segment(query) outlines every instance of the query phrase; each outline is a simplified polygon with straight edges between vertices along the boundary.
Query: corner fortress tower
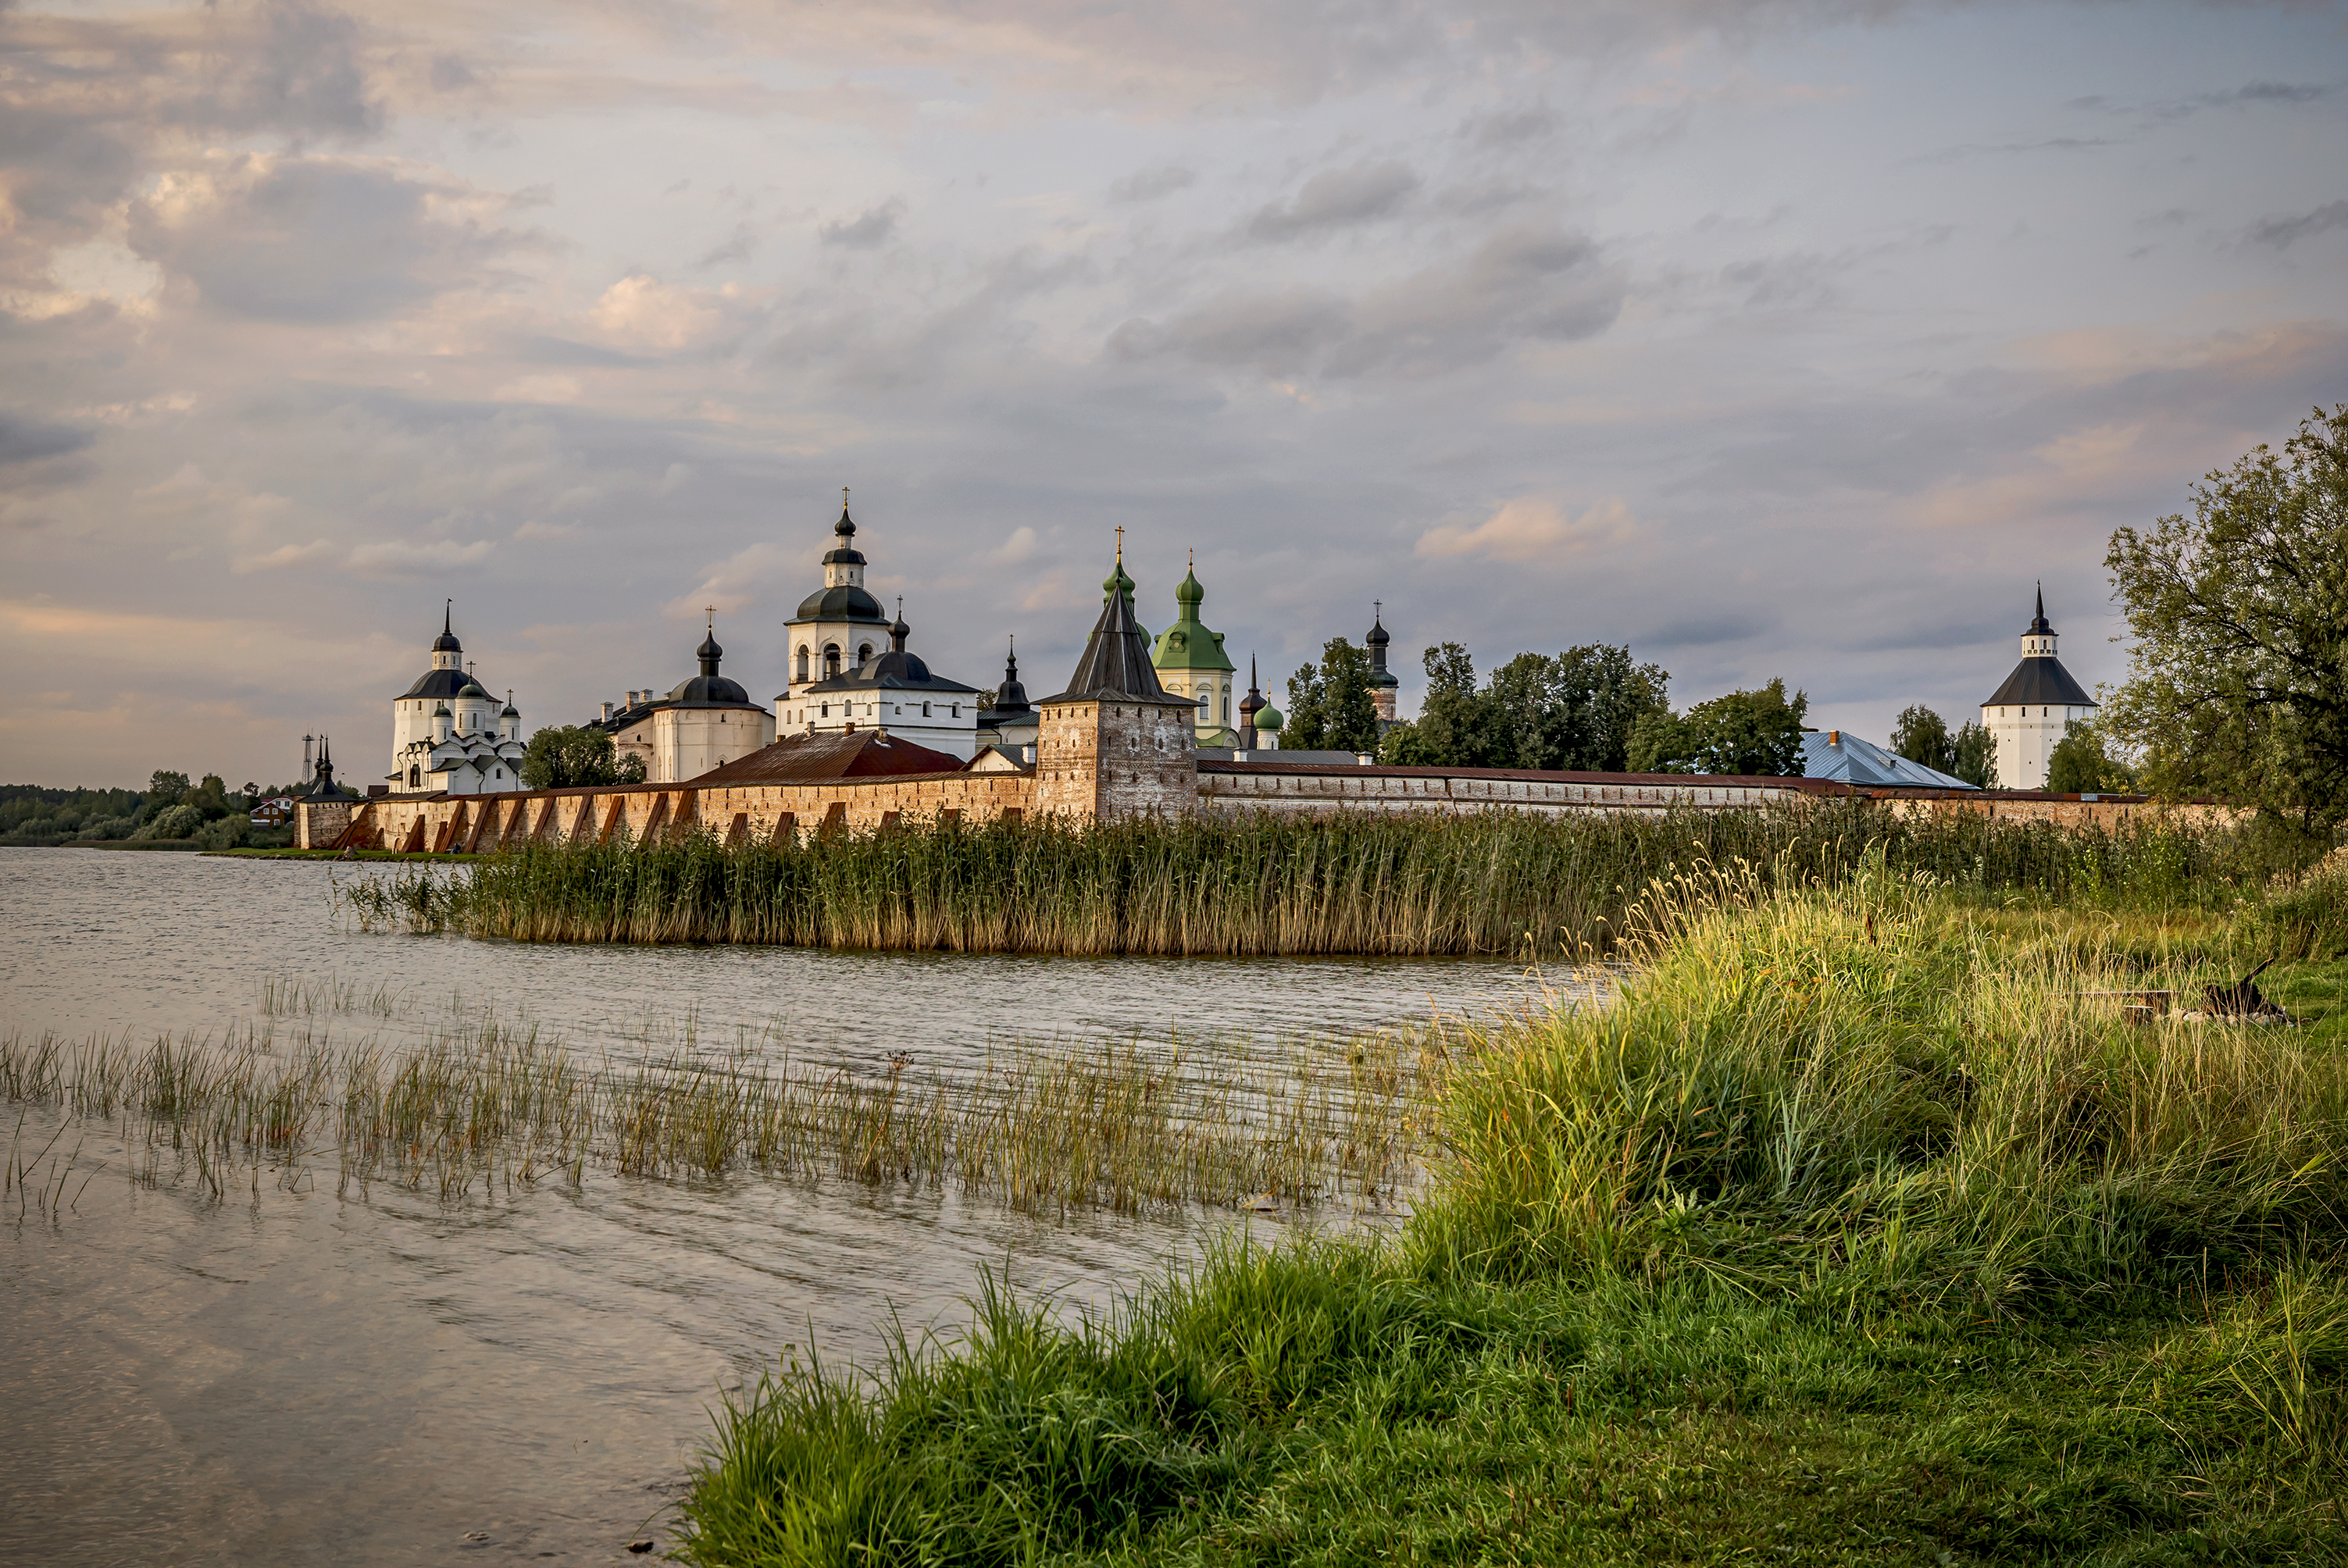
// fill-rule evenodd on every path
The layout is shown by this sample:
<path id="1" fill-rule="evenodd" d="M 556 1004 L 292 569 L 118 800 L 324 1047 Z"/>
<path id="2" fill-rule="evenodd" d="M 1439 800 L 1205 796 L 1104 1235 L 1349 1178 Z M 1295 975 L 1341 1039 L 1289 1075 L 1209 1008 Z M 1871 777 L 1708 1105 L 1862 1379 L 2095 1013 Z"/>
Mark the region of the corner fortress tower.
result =
<path id="1" fill-rule="evenodd" d="M 1104 585 L 1105 605 L 1066 691 L 1041 700 L 1035 803 L 1038 814 L 1056 814 L 1078 821 L 1134 815 L 1168 815 L 1189 810 L 1197 804 L 1196 705 L 1192 698 L 1170 694 L 1160 683 L 1149 658 L 1149 639 L 1135 619 L 1134 582 L 1123 570 L 1120 528 L 1117 562 Z"/>
<path id="2" fill-rule="evenodd" d="M 2056 658 L 2056 634 L 2044 613 L 2043 587 L 2038 595 L 2034 619 L 2022 636 L 2022 660 L 2002 685 L 1981 707 L 1982 723 L 1994 739 L 1997 785 L 2008 789 L 2041 789 L 2048 777 L 2051 754 L 2072 723 L 2088 719 L 2098 706 Z"/>

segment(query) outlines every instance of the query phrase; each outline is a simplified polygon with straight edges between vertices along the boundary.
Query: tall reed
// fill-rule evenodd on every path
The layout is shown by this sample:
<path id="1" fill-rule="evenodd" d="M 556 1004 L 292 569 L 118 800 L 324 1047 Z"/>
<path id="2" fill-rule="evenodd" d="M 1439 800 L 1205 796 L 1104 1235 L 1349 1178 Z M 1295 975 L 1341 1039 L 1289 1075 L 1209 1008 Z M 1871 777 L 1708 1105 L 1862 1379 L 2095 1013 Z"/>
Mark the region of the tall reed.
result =
<path id="1" fill-rule="evenodd" d="M 412 867 L 345 884 L 339 895 L 362 926 L 542 941 L 747 943 L 843 948 L 1087 954 L 1602 954 L 1613 948 L 1629 900 L 1654 878 L 1738 857 L 1800 883 L 1844 878 L 1869 854 L 1972 892 L 2119 907 L 2133 902 L 2224 904 L 2264 875 L 2255 846 L 2239 835 L 2159 820 L 2116 833 L 2003 822 L 1967 814 L 1918 819 L 1858 799 L 1800 809 L 1569 815 L 1248 815 L 1118 821 L 1076 829 L 1055 822 L 922 825 L 865 835 L 795 835 L 729 847 L 705 835 L 651 843 L 518 846 L 455 871 Z"/>
<path id="2" fill-rule="evenodd" d="M 284 1184 L 329 1160 L 342 1189 L 380 1182 L 458 1198 L 523 1189 L 551 1178 L 577 1184 L 591 1162 L 633 1177 L 710 1178 L 737 1171 L 955 1189 L 1025 1206 L 1098 1205 L 1127 1211 L 1193 1204 L 1394 1203 L 1417 1176 L 1410 1111 L 1421 1061 L 1440 1060 L 1440 1035 L 1390 1031 L 1258 1053 L 1115 1042 L 1002 1047 L 975 1071 L 922 1071 L 901 1060 L 875 1073 L 775 1061 L 757 1040 L 727 1053 L 588 1060 L 524 1026 L 485 1017 L 396 1050 L 299 1029 L 283 1035 L 249 1027 L 220 1040 L 162 1037 L 145 1046 L 103 1038 L 71 1043 L 53 1034 L 0 1037 L 0 1097 L 123 1124 L 139 1180 L 187 1179 L 216 1197 L 267 1171 Z"/>

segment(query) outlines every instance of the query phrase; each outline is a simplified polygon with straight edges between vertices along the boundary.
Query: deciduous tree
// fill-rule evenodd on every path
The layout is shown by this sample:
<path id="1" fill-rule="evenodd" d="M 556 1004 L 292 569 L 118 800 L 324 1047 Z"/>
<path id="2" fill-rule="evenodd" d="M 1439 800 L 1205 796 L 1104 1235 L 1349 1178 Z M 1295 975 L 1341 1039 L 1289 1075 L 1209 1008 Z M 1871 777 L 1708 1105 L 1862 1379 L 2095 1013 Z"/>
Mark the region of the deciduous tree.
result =
<path id="1" fill-rule="evenodd" d="M 2225 471 L 2213 471 L 2193 488 L 2193 514 L 2164 517 L 2147 532 L 2124 527 L 2113 534 L 2106 561 L 2134 641 L 2128 678 L 2105 706 L 2104 723 L 2144 753 L 2146 783 L 2164 795 L 2215 794 L 2258 806 L 2310 832 L 2327 833 L 2348 815 L 2348 404 L 2307 418 L 2279 455 L 2262 444 Z"/>
<path id="2" fill-rule="evenodd" d="M 1691 708 L 1684 717 L 1665 711 L 1643 715 L 1634 727 L 1629 749 L 1629 767 L 1635 772 L 1797 776 L 1804 771 L 1801 737 L 1807 696 L 1797 690 L 1789 700 L 1782 679 L 1774 679 L 1764 687 L 1734 692 Z"/>
<path id="3" fill-rule="evenodd" d="M 612 734 L 595 726 L 549 726 L 537 731 L 529 742 L 520 771 L 523 782 L 533 789 L 577 787 L 642 782 L 644 776 L 642 757 L 617 758 Z"/>
<path id="4" fill-rule="evenodd" d="M 1378 718 L 1369 682 L 1371 667 L 1367 651 L 1341 638 L 1328 641 L 1318 666 L 1308 663 L 1289 681 L 1290 709 L 1282 736 L 1282 749 L 1375 752 L 1379 743 Z"/>

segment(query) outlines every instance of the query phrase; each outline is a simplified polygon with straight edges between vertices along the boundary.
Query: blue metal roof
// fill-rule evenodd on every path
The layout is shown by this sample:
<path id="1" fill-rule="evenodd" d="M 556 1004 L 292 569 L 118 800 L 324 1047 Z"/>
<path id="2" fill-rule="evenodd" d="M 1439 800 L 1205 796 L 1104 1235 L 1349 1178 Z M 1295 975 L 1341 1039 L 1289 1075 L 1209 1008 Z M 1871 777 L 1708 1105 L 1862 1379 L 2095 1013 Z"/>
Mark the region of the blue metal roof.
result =
<path id="1" fill-rule="evenodd" d="M 1978 786 L 1914 762 L 1843 731 L 1807 732 L 1802 737 L 1806 776 L 1862 785 L 1904 785 L 1971 790 Z"/>

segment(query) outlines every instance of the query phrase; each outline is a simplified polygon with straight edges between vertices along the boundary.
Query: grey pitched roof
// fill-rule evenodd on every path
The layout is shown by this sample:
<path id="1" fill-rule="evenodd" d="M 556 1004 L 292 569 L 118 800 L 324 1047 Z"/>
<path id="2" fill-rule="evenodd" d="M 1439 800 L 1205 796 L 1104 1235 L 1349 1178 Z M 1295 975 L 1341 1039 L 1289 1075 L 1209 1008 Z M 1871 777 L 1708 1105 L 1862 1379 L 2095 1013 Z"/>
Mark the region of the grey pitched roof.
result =
<path id="1" fill-rule="evenodd" d="M 1150 637 L 1135 618 L 1130 579 L 1126 578 L 1120 561 L 1106 585 L 1105 608 L 1090 634 L 1085 651 L 1066 690 L 1039 702 L 1111 699 L 1151 702 L 1189 709 L 1196 707 L 1192 698 L 1170 696 L 1163 687 L 1150 661 Z"/>
<path id="2" fill-rule="evenodd" d="M 1807 732 L 1802 738 L 1804 755 L 1804 776 L 1856 784 L 1905 785 L 1972 790 L 1976 787 L 1944 773 L 1931 768 L 1843 731 Z"/>
<path id="3" fill-rule="evenodd" d="M 1983 706 L 2030 704 L 2045 705 L 2099 706 L 2053 655 L 2031 655 L 2024 658 L 1997 691 L 1984 701 Z"/>

